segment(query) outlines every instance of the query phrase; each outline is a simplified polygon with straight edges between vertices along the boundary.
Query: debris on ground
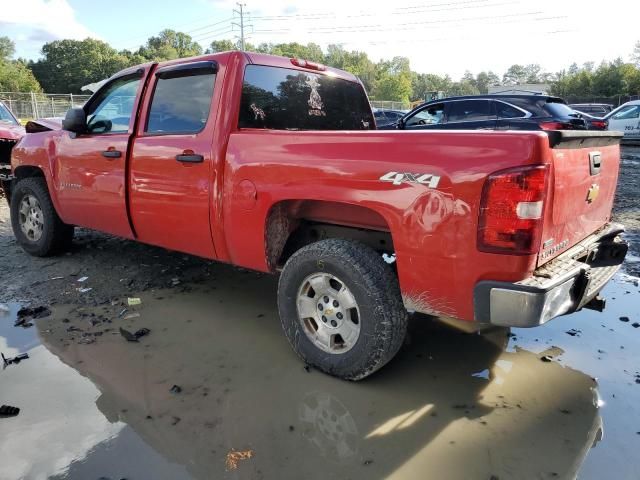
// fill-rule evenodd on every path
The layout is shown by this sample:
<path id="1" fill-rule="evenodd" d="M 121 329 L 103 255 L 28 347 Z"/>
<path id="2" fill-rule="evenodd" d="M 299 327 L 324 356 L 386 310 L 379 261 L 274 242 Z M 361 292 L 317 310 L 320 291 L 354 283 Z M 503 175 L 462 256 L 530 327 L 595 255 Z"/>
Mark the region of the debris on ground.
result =
<path id="1" fill-rule="evenodd" d="M 140 338 L 149 334 L 150 330 L 147 328 L 142 328 L 133 333 L 120 327 L 119 329 L 120 333 L 127 341 L 132 342 L 138 342 Z"/>
<path id="2" fill-rule="evenodd" d="M 170 390 L 170 392 L 175 394 L 183 392 L 181 387 L 177 385 L 173 385 Z"/>
<path id="3" fill-rule="evenodd" d="M 77 291 L 81 293 L 86 293 L 92 290 L 94 288 L 88 287 L 84 287 L 86 288 L 78 288 Z"/>
<path id="4" fill-rule="evenodd" d="M 553 359 L 554 358 L 548 355 L 545 355 L 540 358 L 541 361 L 546 362 L 551 362 Z"/>
<path id="5" fill-rule="evenodd" d="M 84 276 L 80 278 L 76 281 L 82 283 L 86 281 L 90 277 Z"/>
<path id="6" fill-rule="evenodd" d="M 0 353 L 0 355 L 2 358 L 3 363 L 4 367 L 5 367 L 12 364 L 17 364 L 21 362 L 21 361 L 29 358 L 29 355 L 26 353 L 20 354 L 14 357 L 10 358 L 5 357 L 3 353 Z"/>
<path id="7" fill-rule="evenodd" d="M 619 320 L 623 322 L 628 322 L 630 321 L 629 317 L 625 316 L 621 316 L 620 318 L 619 316 Z"/>
<path id="8" fill-rule="evenodd" d="M 577 329 L 571 329 L 568 331 L 564 333 L 566 333 L 571 336 L 580 336 L 581 332 L 582 334 L 581 330 Z"/>
<path id="9" fill-rule="evenodd" d="M 18 311 L 17 316 L 18 320 L 15 322 L 15 326 L 25 324 L 29 320 L 38 319 L 47 317 L 51 315 L 51 311 L 48 307 L 44 306 L 40 306 L 31 308 L 29 307 L 22 308 Z"/>
<path id="10" fill-rule="evenodd" d="M 10 406 L 6 405 L 2 405 L 1 407 L 0 405 L 0 418 L 3 417 L 11 417 L 16 416 L 20 413 L 20 408 Z"/>
<path id="11" fill-rule="evenodd" d="M 129 320 L 131 319 L 140 317 L 140 313 L 136 312 L 133 312 L 128 314 L 123 317 L 124 320 Z"/>
<path id="12" fill-rule="evenodd" d="M 639 328 L 640 327 L 640 323 L 636 322 L 635 321 L 632 325 L 632 327 L 637 328 Z"/>
<path id="13" fill-rule="evenodd" d="M 10 309 L 8 305 L 0 303 L 0 313 L 6 313 L 10 311 Z"/>
<path id="14" fill-rule="evenodd" d="M 129 306 L 131 306 L 140 305 L 142 302 L 140 298 L 133 297 L 135 298 L 128 298 L 127 301 Z"/>
<path id="15" fill-rule="evenodd" d="M 253 450 L 241 451 L 236 451 L 232 449 L 231 451 L 227 453 L 226 460 L 226 464 L 227 470 L 233 470 L 237 469 L 239 461 L 246 460 L 252 458 L 253 454 Z"/>

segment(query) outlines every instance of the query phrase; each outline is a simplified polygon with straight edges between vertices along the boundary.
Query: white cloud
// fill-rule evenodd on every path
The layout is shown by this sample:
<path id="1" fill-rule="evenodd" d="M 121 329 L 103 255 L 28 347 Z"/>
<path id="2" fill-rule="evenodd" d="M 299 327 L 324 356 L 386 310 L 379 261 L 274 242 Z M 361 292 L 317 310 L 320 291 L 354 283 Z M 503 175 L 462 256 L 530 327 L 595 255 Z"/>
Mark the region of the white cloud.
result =
<path id="1" fill-rule="evenodd" d="M 0 15 L 0 25 L 17 28 L 26 32 L 26 41 L 40 42 L 44 39 L 48 41 L 64 38 L 75 39 L 83 39 L 87 37 L 99 38 L 75 18 L 75 12 L 66 0 L 3 0 Z"/>

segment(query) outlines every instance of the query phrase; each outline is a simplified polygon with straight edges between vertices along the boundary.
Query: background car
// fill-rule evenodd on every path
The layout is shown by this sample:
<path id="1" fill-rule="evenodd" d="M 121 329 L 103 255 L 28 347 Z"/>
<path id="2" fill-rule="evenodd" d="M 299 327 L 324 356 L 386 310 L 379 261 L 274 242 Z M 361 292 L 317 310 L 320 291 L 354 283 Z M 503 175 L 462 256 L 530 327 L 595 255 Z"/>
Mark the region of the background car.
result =
<path id="1" fill-rule="evenodd" d="M 419 129 L 476 129 L 499 130 L 538 130 L 589 129 L 586 120 L 568 106 L 564 100 L 557 97 L 542 95 L 481 95 L 473 96 L 451 97 L 425 103 L 411 111 L 394 124 L 380 127 L 384 129 L 394 128 L 410 130 Z"/>
<path id="2" fill-rule="evenodd" d="M 4 103 L 0 101 L 0 170 L 10 163 L 10 154 L 11 150 L 17 141 L 25 134 L 25 130 L 14 115 Z"/>
<path id="3" fill-rule="evenodd" d="M 398 120 L 404 116 L 406 112 L 395 110 L 375 110 L 374 115 L 377 126 L 382 126 L 391 124 L 395 124 Z"/>
<path id="4" fill-rule="evenodd" d="M 608 121 L 608 130 L 620 131 L 624 133 L 624 140 L 629 140 L 640 141 L 640 100 L 634 100 L 626 103 L 614 110 L 604 118 Z"/>
<path id="5" fill-rule="evenodd" d="M 604 117 L 614 109 L 614 105 L 610 104 L 600 103 L 577 103 L 575 104 L 569 104 L 570 107 L 580 112 L 589 114 L 595 117 Z"/>
<path id="6" fill-rule="evenodd" d="M 602 117 L 591 115 L 587 113 L 581 112 L 576 110 L 576 113 L 587 122 L 587 128 L 590 130 L 607 130 L 608 125 L 608 121 Z"/>

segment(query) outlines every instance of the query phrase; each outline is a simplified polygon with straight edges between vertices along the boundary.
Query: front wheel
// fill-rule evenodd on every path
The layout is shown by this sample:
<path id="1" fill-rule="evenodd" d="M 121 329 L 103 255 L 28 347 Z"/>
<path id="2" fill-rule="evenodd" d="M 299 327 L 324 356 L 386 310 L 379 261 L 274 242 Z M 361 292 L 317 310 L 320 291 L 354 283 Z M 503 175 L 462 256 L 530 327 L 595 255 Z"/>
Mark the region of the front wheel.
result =
<path id="1" fill-rule="evenodd" d="M 283 329 L 294 350 L 306 362 L 327 373 L 347 380 L 360 380 L 375 372 L 393 358 L 400 348 L 406 335 L 408 313 L 403 305 L 396 275 L 376 252 L 363 244 L 340 239 L 328 239 L 306 246 L 295 253 L 287 262 L 280 277 L 278 289 L 278 306 Z"/>
<path id="2" fill-rule="evenodd" d="M 17 241 L 26 252 L 35 256 L 48 256 L 59 252 L 68 247 L 72 239 L 74 231 L 73 226 L 64 224 L 57 214 L 50 198 L 45 179 L 38 177 L 19 180 L 13 187 L 10 207 L 12 228 Z"/>

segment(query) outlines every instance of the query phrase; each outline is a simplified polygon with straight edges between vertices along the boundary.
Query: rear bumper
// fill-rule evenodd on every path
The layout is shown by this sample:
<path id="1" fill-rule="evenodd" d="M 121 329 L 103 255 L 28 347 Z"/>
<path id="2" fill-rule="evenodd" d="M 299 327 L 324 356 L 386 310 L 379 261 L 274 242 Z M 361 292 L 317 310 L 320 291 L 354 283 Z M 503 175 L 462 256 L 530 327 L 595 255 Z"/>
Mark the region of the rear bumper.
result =
<path id="1" fill-rule="evenodd" d="M 627 252 L 627 244 L 619 236 L 624 230 L 622 226 L 617 224 L 610 224 L 558 257 L 536 270 L 533 276 L 515 283 L 491 281 L 482 281 L 477 284 L 474 291 L 475 318 L 478 322 L 510 327 L 528 327 L 539 326 L 558 316 L 574 312 L 588 305 L 619 269 Z"/>

